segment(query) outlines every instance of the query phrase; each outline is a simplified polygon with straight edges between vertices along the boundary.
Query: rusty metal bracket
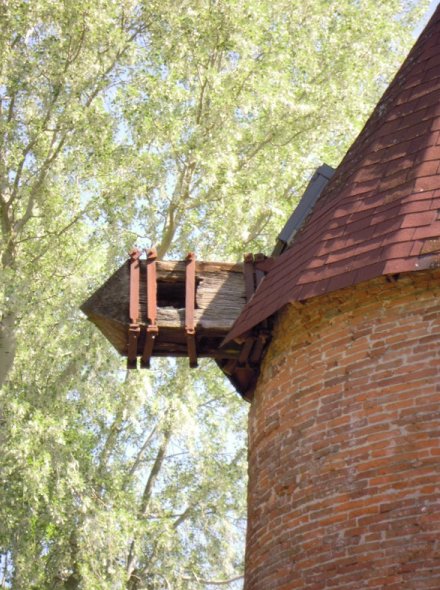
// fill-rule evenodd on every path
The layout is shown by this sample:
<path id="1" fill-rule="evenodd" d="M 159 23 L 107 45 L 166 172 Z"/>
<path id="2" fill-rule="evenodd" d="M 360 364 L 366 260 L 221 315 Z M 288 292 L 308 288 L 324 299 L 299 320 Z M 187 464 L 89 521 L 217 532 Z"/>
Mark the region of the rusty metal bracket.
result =
<path id="1" fill-rule="evenodd" d="M 157 317 L 157 278 L 156 265 L 157 253 L 155 247 L 147 251 L 146 268 L 146 283 L 147 305 L 147 313 L 146 332 L 144 348 L 141 360 L 141 368 L 150 368 L 150 361 L 152 354 L 154 345 L 154 341 L 158 334 Z"/>
<path id="2" fill-rule="evenodd" d="M 128 334 L 127 361 L 127 369 L 135 369 L 137 366 L 137 347 L 140 330 L 139 322 L 140 300 L 140 264 L 139 260 L 141 253 L 140 249 L 134 248 L 130 253 L 130 268 L 129 291 L 129 316 L 130 322 Z"/>
<path id="3" fill-rule="evenodd" d="M 189 364 L 191 368 L 197 367 L 197 356 L 195 332 L 195 327 L 194 314 L 196 298 L 196 271 L 195 273 L 196 262 L 195 253 L 189 253 L 186 258 L 185 291 L 185 328 L 187 339 L 187 345 L 189 360 Z"/>

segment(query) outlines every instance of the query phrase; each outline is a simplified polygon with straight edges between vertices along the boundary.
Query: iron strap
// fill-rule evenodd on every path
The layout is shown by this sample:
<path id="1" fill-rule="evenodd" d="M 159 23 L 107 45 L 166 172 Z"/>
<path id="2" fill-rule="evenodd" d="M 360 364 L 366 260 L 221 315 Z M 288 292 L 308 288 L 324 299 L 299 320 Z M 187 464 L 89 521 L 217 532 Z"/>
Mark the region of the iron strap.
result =
<path id="1" fill-rule="evenodd" d="M 191 368 L 197 367 L 197 356 L 195 332 L 195 326 L 194 315 L 195 307 L 196 285 L 196 271 L 195 273 L 196 259 L 194 253 L 189 253 L 186 258 L 185 289 L 185 328 L 187 339 L 187 345 L 189 360 L 189 364 Z"/>
<path id="2" fill-rule="evenodd" d="M 158 333 L 157 318 L 157 280 L 156 263 L 157 255 L 156 250 L 153 248 L 147 251 L 146 268 L 146 283 L 147 305 L 147 311 L 146 334 L 144 348 L 141 360 L 141 367 L 145 368 L 149 368 L 154 345 L 154 341 Z"/>
<path id="3" fill-rule="evenodd" d="M 128 334 L 127 361 L 127 369 L 135 369 L 137 365 L 137 350 L 138 340 L 140 332 L 139 319 L 140 301 L 139 303 L 140 291 L 140 264 L 139 260 L 141 252 L 135 248 L 130 253 L 130 261 L 129 303 L 129 316 L 130 322 Z"/>

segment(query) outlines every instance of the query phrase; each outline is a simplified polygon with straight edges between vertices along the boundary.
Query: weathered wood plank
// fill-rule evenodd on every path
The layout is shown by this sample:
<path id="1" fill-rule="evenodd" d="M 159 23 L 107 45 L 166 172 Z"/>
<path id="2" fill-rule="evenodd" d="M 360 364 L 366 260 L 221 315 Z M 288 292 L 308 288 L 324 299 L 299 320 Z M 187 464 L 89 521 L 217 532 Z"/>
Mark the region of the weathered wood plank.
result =
<path id="1" fill-rule="evenodd" d="M 243 273 L 243 264 L 196 261 L 196 307 L 194 311 L 194 321 L 198 340 L 197 344 L 199 356 L 210 356 L 214 358 L 233 358 L 237 351 L 222 352 L 216 351 L 223 338 L 229 331 L 245 304 L 245 291 Z M 184 354 L 184 341 L 176 343 L 173 339 L 179 340 L 180 331 L 183 339 L 185 324 L 185 261 L 156 261 L 158 291 L 157 324 L 159 328 L 159 337 L 155 344 L 155 354 L 180 356 L 180 346 Z M 126 354 L 127 334 L 129 319 L 129 262 L 120 267 L 80 308 L 111 342 L 121 354 Z M 140 267 L 140 325 L 145 326 L 147 314 L 146 265 L 142 259 Z M 216 339 L 208 344 L 202 338 L 205 333 Z M 139 340 L 139 347 L 142 346 L 143 336 Z M 168 341 L 164 341 L 164 334 L 167 334 Z"/>
<path id="2" fill-rule="evenodd" d="M 242 265 L 197 262 L 196 275 L 197 284 L 195 318 L 196 328 L 204 328 L 212 330 L 228 331 L 239 314 L 245 303 L 245 299 L 243 275 L 241 271 Z M 129 264 L 124 264 L 85 302 L 81 308 L 86 315 L 98 315 L 104 318 L 124 324 L 129 322 Z M 184 300 L 181 307 L 168 306 L 162 307 L 159 294 L 158 301 L 157 320 L 158 326 L 180 329 L 184 326 Z M 185 266 L 183 262 L 167 262 L 159 261 L 157 265 L 157 277 L 160 295 L 161 285 L 166 284 L 168 280 L 178 282 L 182 281 L 182 292 L 184 293 L 184 278 Z M 146 313 L 145 264 L 141 264 L 140 315 L 140 325 L 145 321 Z"/>

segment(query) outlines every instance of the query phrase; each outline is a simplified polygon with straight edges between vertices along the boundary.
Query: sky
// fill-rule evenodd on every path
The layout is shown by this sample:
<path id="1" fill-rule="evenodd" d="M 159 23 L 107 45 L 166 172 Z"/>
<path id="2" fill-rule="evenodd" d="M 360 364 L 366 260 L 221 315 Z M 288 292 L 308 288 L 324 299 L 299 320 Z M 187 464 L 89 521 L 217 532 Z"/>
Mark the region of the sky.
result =
<path id="1" fill-rule="evenodd" d="M 435 10 L 438 4 L 438 0 L 431 0 L 428 11 L 422 20 L 418 27 L 416 27 L 415 32 L 415 37 L 418 37 L 426 25 L 429 19 Z"/>

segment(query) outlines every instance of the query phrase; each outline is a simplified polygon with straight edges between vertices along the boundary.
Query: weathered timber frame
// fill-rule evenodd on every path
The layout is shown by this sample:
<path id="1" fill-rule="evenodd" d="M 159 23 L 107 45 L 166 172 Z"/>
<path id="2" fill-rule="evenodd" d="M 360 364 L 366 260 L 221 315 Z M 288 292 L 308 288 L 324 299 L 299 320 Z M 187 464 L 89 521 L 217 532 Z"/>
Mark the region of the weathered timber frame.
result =
<path id="1" fill-rule="evenodd" d="M 153 354 L 154 342 L 159 333 L 159 328 L 157 324 L 157 270 L 156 265 L 157 251 L 153 248 L 146 251 L 146 272 L 147 314 L 145 328 L 145 337 L 140 366 L 144 368 L 150 368 L 150 361 Z M 127 353 L 127 368 L 132 369 L 137 368 L 137 358 L 138 342 L 141 330 L 140 323 L 140 262 L 141 250 L 133 249 L 130 253 L 130 281 L 129 310 L 130 322 L 128 334 Z M 196 259 L 194 253 L 189 253 L 185 260 L 185 328 L 190 368 L 194 368 L 198 366 L 197 360 L 196 335 L 194 315 L 196 300 Z"/>
<path id="2" fill-rule="evenodd" d="M 234 386 L 241 394 L 245 400 L 251 402 L 259 373 L 259 369 L 262 357 L 267 347 L 270 337 L 271 331 L 269 327 L 270 320 L 266 320 L 263 324 L 256 329 L 249 332 L 242 340 L 239 353 L 238 358 L 229 360 L 225 362 L 218 361 L 219 366 L 228 377 Z M 243 268 L 246 296 L 246 302 L 250 301 L 273 261 L 271 258 L 267 258 L 263 253 L 254 254 L 245 254 Z"/>
<path id="3" fill-rule="evenodd" d="M 250 399 L 253 387 L 258 375 L 259 364 L 267 344 L 269 332 L 262 326 L 246 335 L 242 340 L 222 343 L 244 306 L 251 298 L 271 264 L 271 260 L 260 254 L 246 256 L 243 263 L 197 261 L 194 253 L 189 253 L 183 261 L 158 261 L 155 249 L 146 250 L 146 258 L 138 248 L 130 252 L 130 258 L 83 304 L 82 309 L 109 340 L 120 354 L 127 357 L 127 367 L 134 370 L 139 356 L 141 368 L 150 368 L 151 357 L 187 357 L 192 368 L 197 366 L 199 358 L 213 358 L 245 399 Z"/>

